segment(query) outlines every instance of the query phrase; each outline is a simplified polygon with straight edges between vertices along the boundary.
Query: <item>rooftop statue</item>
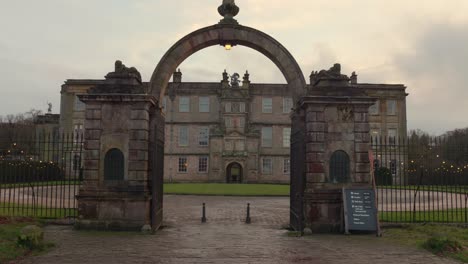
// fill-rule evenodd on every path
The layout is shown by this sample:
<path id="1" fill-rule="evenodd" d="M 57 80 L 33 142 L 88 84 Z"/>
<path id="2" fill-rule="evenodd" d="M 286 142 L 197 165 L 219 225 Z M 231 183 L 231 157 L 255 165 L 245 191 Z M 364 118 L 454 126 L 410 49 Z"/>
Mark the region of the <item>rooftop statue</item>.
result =
<path id="1" fill-rule="evenodd" d="M 341 65 L 337 63 L 335 65 L 328 70 L 314 71 L 311 73 L 310 78 L 311 85 L 315 86 L 316 85 L 320 83 L 318 82 L 325 81 L 329 81 L 334 82 L 338 81 L 341 82 L 346 81 L 344 82 L 349 82 L 349 77 L 345 75 L 341 74 Z"/>
<path id="2" fill-rule="evenodd" d="M 47 104 L 48 106 L 48 110 L 47 111 L 49 114 L 52 113 L 52 103 L 48 102 Z"/>
<path id="3" fill-rule="evenodd" d="M 141 75 L 138 70 L 134 67 L 129 67 L 131 68 L 126 67 L 119 59 L 115 63 L 115 68 L 114 72 L 111 72 L 106 75 L 106 79 L 112 78 L 115 79 L 121 79 L 134 78 L 138 80 L 140 83 L 142 80 Z"/>
<path id="4" fill-rule="evenodd" d="M 234 73 L 231 77 L 231 83 L 230 83 L 232 88 L 239 88 L 240 80 L 239 81 L 240 75 L 238 73 Z"/>

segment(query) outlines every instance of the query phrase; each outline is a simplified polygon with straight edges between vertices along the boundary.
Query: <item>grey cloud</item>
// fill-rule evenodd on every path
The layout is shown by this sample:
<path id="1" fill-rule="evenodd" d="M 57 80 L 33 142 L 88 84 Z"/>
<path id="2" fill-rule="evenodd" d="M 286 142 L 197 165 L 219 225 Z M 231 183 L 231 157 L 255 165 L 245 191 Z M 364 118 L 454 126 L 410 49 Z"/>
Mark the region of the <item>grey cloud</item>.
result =
<path id="1" fill-rule="evenodd" d="M 394 58 L 394 66 L 405 79 L 409 80 L 408 84 L 410 93 L 408 110 L 409 122 L 409 127 L 425 129 L 433 133 L 441 133 L 445 131 L 468 126 L 468 119 L 466 115 L 468 111 L 468 74 L 467 70 L 468 54 L 468 34 L 467 25 L 458 25 L 439 23 L 427 28 L 414 40 L 410 50 L 404 53 L 397 54 Z"/>

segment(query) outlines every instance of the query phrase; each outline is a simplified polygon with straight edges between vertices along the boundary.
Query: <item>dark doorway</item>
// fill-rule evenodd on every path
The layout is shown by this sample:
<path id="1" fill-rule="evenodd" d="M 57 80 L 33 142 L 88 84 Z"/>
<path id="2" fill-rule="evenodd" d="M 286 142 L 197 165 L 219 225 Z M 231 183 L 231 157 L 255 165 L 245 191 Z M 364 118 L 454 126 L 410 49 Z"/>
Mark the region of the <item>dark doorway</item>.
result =
<path id="1" fill-rule="evenodd" d="M 226 175 L 227 173 L 227 183 L 242 183 L 242 167 L 239 163 L 235 162 L 232 163 L 228 165 Z"/>

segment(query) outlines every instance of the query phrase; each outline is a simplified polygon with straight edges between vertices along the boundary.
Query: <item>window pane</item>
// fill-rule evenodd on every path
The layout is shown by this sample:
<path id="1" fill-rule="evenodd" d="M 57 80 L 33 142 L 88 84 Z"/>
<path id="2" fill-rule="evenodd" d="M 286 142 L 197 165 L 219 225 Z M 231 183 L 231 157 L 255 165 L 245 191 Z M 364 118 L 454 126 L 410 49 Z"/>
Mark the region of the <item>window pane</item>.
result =
<path id="1" fill-rule="evenodd" d="M 262 130 L 262 146 L 265 147 L 272 147 L 272 127 L 263 127 Z"/>
<path id="2" fill-rule="evenodd" d="M 179 146 L 188 146 L 189 142 L 188 138 L 189 132 L 189 130 L 187 126 L 182 126 L 180 127 L 179 128 Z"/>
<path id="3" fill-rule="evenodd" d="M 396 142 L 397 133 L 397 129 L 388 129 L 388 136 L 389 144 L 390 144 L 394 145 Z"/>
<path id="4" fill-rule="evenodd" d="M 226 113 L 230 113 L 231 111 L 231 103 L 230 102 L 226 102 L 225 107 L 225 111 Z"/>
<path id="5" fill-rule="evenodd" d="M 208 172 L 208 157 L 204 157 L 206 156 L 202 157 L 199 157 L 199 172 Z"/>
<path id="6" fill-rule="evenodd" d="M 379 113 L 380 106 L 380 102 L 378 100 L 376 103 L 369 108 L 369 114 L 374 115 L 378 115 Z"/>
<path id="7" fill-rule="evenodd" d="M 210 112 L 210 98 L 208 97 L 199 97 L 199 112 Z"/>
<path id="8" fill-rule="evenodd" d="M 190 98 L 188 97 L 180 97 L 179 100 L 179 112 L 190 112 Z"/>
<path id="9" fill-rule="evenodd" d="M 178 167 L 178 171 L 181 172 L 187 172 L 187 166 L 188 168 L 187 159 L 186 157 L 179 157 Z"/>
<path id="10" fill-rule="evenodd" d="M 395 115 L 396 113 L 396 101 L 394 100 L 388 100 L 387 103 L 387 115 Z"/>
<path id="11" fill-rule="evenodd" d="M 262 112 L 265 113 L 272 113 L 272 98 L 263 98 L 262 101 Z"/>
<path id="12" fill-rule="evenodd" d="M 272 160 L 268 158 L 264 158 L 262 161 L 262 173 L 267 174 L 271 174 L 272 172 Z"/>
<path id="13" fill-rule="evenodd" d="M 209 127 L 201 127 L 199 131 L 199 145 L 202 146 L 208 146 L 209 142 Z"/>
<path id="14" fill-rule="evenodd" d="M 290 147 L 290 142 L 291 128 L 283 128 L 283 147 Z"/>
<path id="15" fill-rule="evenodd" d="M 240 112 L 243 113 L 246 111 L 245 108 L 245 104 L 246 103 L 242 102 L 240 104 Z"/>
<path id="16" fill-rule="evenodd" d="M 283 164 L 283 173 L 286 174 L 290 174 L 290 159 L 284 159 Z"/>
<path id="17" fill-rule="evenodd" d="M 293 98 L 286 97 L 284 98 L 283 99 L 283 113 L 290 113 L 293 106 L 292 99 Z"/>

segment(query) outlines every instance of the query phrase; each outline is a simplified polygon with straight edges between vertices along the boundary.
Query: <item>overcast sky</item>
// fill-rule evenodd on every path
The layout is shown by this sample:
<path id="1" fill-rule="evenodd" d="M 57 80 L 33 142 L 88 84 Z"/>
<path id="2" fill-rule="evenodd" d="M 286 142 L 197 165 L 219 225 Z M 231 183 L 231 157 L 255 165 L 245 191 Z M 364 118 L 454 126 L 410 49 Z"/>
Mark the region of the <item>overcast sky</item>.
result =
<path id="1" fill-rule="evenodd" d="M 434 134 L 468 126 L 468 0 L 338 0 L 236 0 L 241 10 L 237 18 L 240 23 L 264 31 L 282 43 L 297 60 L 307 80 L 312 70 L 329 69 L 334 62 L 341 62 L 344 73 L 358 72 L 359 82 L 398 83 L 406 84 L 409 95 L 407 99 L 408 129 L 419 128 Z M 0 92 L 0 115 L 25 112 L 32 108 L 47 110 L 47 102 L 53 102 L 55 114 L 59 112 L 61 84 L 67 79 L 99 79 L 113 69 L 114 60 L 120 59 L 128 66 L 134 66 L 141 72 L 144 80 L 148 81 L 156 65 L 167 50 L 182 37 L 199 28 L 217 23 L 221 18 L 216 10 L 222 0 L 40 0 L 0 0 Z M 223 70 L 242 73 L 249 69 L 252 82 L 285 82 L 284 77 L 272 62 L 256 51 L 237 46 L 228 52 L 218 45 L 201 51 L 188 58 L 181 66 L 184 81 L 219 81 Z"/>

